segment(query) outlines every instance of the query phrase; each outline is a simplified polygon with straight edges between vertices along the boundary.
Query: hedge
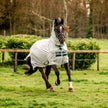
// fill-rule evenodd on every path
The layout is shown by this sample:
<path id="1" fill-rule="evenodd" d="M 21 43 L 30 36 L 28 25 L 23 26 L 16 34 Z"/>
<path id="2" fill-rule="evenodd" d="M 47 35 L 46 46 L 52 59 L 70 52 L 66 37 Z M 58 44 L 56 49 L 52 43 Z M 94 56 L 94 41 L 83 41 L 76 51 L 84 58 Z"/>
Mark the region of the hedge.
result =
<path id="1" fill-rule="evenodd" d="M 2 49 L 6 48 L 5 43 L 6 40 L 5 39 L 3 36 L 0 36 L 0 49 Z"/>
<path id="2" fill-rule="evenodd" d="M 5 45 L 6 49 L 30 49 L 30 48 L 34 42 L 35 42 L 41 39 L 41 37 L 38 37 L 34 35 L 15 35 L 10 37 L 8 37 L 10 36 L 6 37 Z M 24 60 L 23 59 L 29 54 L 27 53 L 18 53 L 18 59 Z M 11 52 L 9 53 L 12 59 L 14 59 L 14 54 L 15 53 Z M 24 62 L 19 62 L 20 64 Z"/>
<path id="3" fill-rule="evenodd" d="M 100 49 L 99 44 L 95 39 L 89 38 L 91 39 L 79 39 L 79 40 L 74 42 L 72 41 L 68 41 L 67 44 L 69 50 L 99 50 Z M 96 59 L 96 55 L 97 57 L 96 53 L 76 53 L 75 60 L 76 58 L 75 65 L 75 69 L 86 69 L 90 67 L 94 62 L 95 64 Z M 68 54 L 69 58 L 69 62 L 71 69 L 72 67 L 72 61 L 73 53 L 70 53 Z"/>
<path id="4" fill-rule="evenodd" d="M 0 47 L 3 48 L 3 47 L 7 49 L 30 49 L 30 48 L 34 42 L 38 41 L 39 40 L 43 38 L 33 35 L 16 35 L 9 37 L 9 36 L 5 38 L 5 39 L 2 44 L 1 46 L 1 38 L 0 41 Z M 78 39 L 78 41 L 70 41 L 70 40 L 66 42 L 67 44 L 68 49 L 71 50 L 98 50 L 100 49 L 99 44 L 95 39 L 89 38 L 91 39 Z M 76 69 L 86 69 L 90 67 L 96 60 L 96 53 L 76 53 L 76 57 L 75 66 Z M 27 55 L 29 53 L 18 53 L 18 59 L 24 59 Z M 68 54 L 69 58 L 69 62 L 71 68 L 72 66 L 72 55 L 74 54 L 70 53 Z M 14 53 L 10 53 L 10 55 L 13 59 L 14 57 Z M 22 63 L 21 61 L 20 63 Z"/>

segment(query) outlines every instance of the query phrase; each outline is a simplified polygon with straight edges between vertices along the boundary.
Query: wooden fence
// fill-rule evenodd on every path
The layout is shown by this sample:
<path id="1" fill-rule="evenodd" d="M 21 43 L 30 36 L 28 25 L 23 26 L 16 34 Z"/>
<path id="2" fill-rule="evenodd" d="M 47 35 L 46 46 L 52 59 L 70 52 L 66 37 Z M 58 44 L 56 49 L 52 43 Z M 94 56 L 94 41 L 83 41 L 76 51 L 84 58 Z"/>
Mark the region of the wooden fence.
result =
<path id="1" fill-rule="evenodd" d="M 73 53 L 72 62 L 73 62 L 72 65 L 72 69 L 75 70 L 75 57 L 76 53 L 97 53 L 97 69 L 99 72 L 99 54 L 102 53 L 108 53 L 108 50 L 69 50 L 68 53 Z M 23 49 L 0 49 L 0 52 L 3 52 L 3 56 L 4 56 L 4 52 L 14 52 L 15 53 L 14 66 L 14 72 L 18 71 L 17 70 L 17 53 L 19 52 L 23 52 L 21 53 L 25 52 L 29 52 L 29 50 Z M 4 57 L 1 58 L 4 59 Z"/>

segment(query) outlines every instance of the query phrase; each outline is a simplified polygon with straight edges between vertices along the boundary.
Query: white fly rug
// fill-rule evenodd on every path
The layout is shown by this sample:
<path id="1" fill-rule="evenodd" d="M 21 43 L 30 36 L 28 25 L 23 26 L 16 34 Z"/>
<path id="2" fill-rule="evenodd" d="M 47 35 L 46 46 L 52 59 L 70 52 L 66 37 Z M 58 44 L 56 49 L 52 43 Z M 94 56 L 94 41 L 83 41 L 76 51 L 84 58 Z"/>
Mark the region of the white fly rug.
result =
<path id="1" fill-rule="evenodd" d="M 45 39 L 35 42 L 30 49 L 30 54 L 26 57 L 30 56 L 31 58 L 31 63 L 33 67 L 33 68 L 38 67 L 46 67 L 48 65 L 59 65 L 63 64 L 68 63 L 67 47 L 65 43 L 61 45 L 58 39 L 55 34 L 54 29 L 54 22 L 53 24 L 50 38 L 49 39 Z"/>

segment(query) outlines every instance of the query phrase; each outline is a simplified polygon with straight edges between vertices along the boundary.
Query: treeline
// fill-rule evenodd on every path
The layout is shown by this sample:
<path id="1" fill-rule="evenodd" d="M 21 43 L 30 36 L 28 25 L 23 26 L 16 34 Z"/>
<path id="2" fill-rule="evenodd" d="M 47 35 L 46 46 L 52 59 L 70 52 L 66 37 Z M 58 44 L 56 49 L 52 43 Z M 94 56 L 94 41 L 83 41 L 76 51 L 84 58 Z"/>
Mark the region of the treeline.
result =
<path id="1" fill-rule="evenodd" d="M 2 36 L 5 30 L 7 32 L 5 33 L 9 35 L 16 34 L 33 34 L 43 36 L 43 37 L 51 35 L 50 34 L 52 22 L 56 17 L 59 17 L 64 18 L 65 14 L 64 9 L 64 0 L 0 0 L 0 33 Z M 67 12 L 67 24 L 70 28 L 69 36 L 77 38 L 82 37 L 108 38 L 108 1 L 106 0 L 66 0 Z"/>

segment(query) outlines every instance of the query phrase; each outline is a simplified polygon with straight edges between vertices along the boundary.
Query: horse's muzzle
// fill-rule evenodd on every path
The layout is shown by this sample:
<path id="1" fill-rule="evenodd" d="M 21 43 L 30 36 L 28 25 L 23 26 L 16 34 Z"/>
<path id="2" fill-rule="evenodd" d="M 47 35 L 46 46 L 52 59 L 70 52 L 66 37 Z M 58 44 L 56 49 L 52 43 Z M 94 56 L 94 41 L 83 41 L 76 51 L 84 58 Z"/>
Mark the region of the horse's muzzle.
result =
<path id="1" fill-rule="evenodd" d="M 65 41 L 64 36 L 60 36 L 59 39 L 60 44 L 63 44 Z"/>
<path id="2" fill-rule="evenodd" d="M 64 39 L 60 39 L 60 44 L 63 44 L 65 40 Z"/>

